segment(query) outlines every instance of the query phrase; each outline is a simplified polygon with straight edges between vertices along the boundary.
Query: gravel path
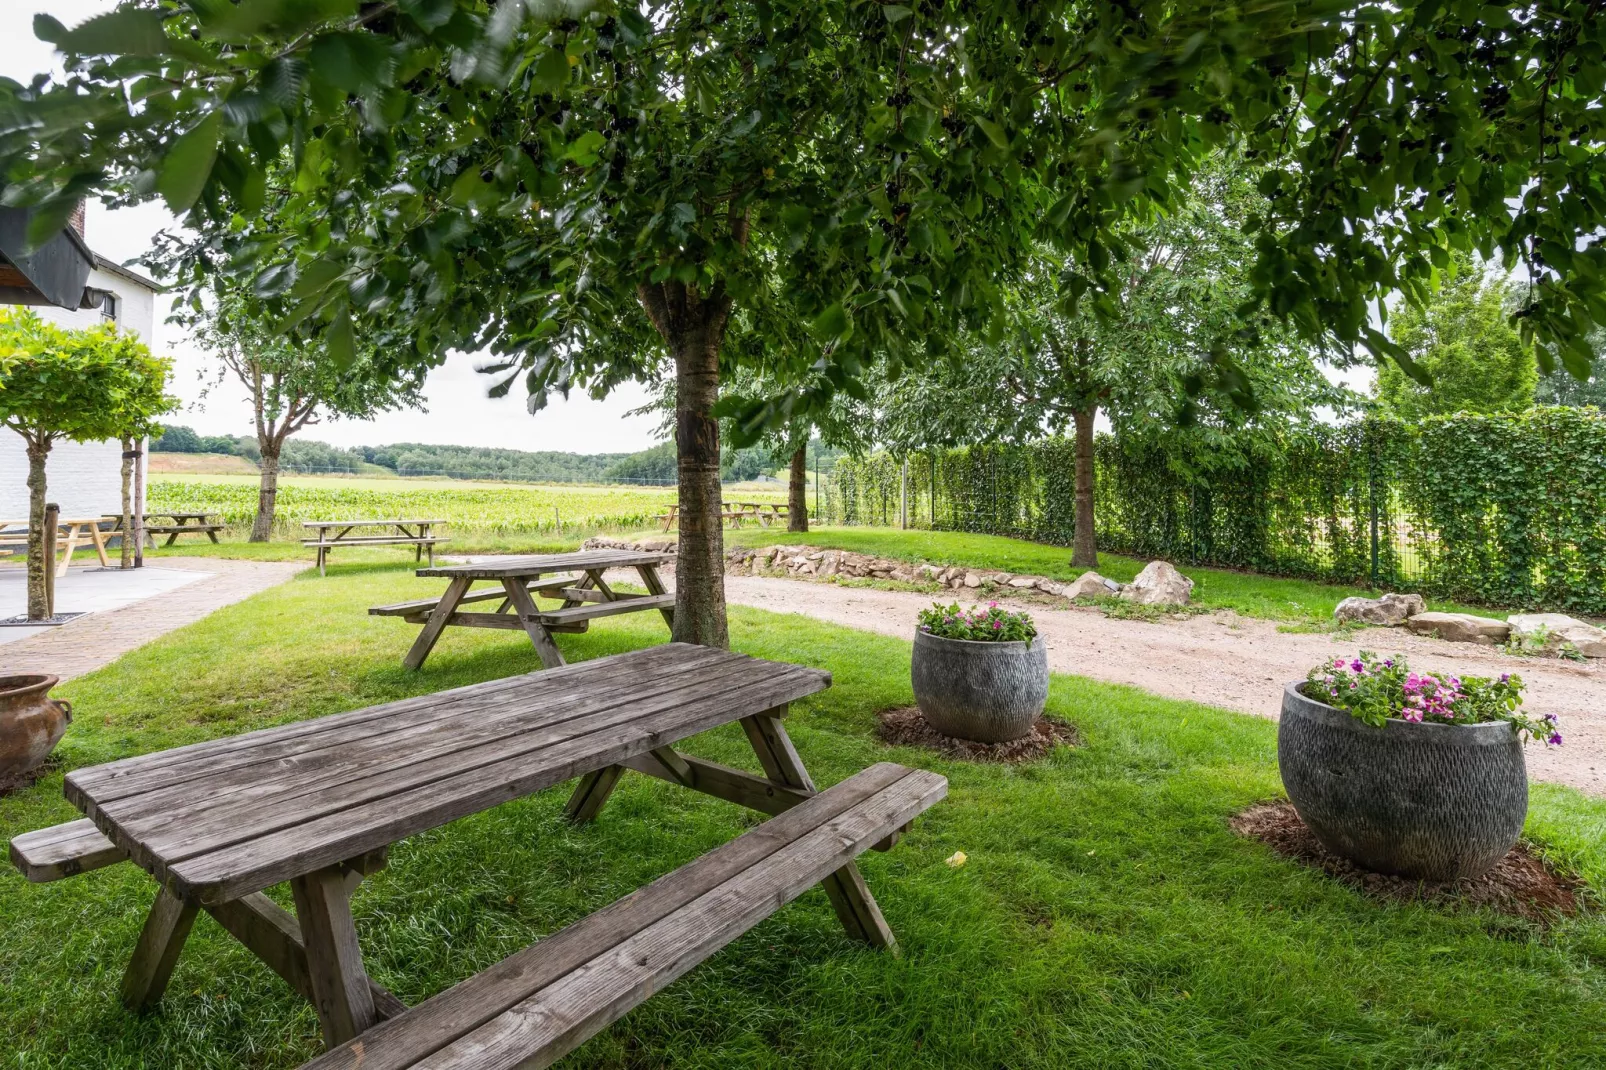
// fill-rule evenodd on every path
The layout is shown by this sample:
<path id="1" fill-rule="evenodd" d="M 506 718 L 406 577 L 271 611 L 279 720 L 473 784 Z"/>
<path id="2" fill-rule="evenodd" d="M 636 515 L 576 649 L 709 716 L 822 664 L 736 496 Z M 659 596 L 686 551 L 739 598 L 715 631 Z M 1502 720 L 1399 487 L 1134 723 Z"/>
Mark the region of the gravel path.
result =
<path id="1" fill-rule="evenodd" d="M 1097 609 L 1028 607 L 1048 643 L 1050 667 L 1056 671 L 1140 687 L 1151 692 L 1276 719 L 1284 682 L 1303 678 L 1310 667 L 1322 660 L 1366 648 L 1382 653 L 1404 653 L 1414 668 L 1479 675 L 1519 672 L 1528 686 L 1527 708 L 1558 714 L 1567 740 L 1561 748 L 1527 747 L 1530 777 L 1570 785 L 1595 795 L 1606 795 L 1606 662 L 1579 663 L 1511 657 L 1487 648 L 1410 635 L 1402 630 L 1373 628 L 1347 636 L 1278 633 L 1275 623 L 1224 612 L 1154 623 L 1107 618 Z M 726 593 L 730 602 L 781 612 L 795 612 L 850 627 L 909 638 L 916 612 L 933 601 L 930 595 L 773 578 L 726 575 Z"/>

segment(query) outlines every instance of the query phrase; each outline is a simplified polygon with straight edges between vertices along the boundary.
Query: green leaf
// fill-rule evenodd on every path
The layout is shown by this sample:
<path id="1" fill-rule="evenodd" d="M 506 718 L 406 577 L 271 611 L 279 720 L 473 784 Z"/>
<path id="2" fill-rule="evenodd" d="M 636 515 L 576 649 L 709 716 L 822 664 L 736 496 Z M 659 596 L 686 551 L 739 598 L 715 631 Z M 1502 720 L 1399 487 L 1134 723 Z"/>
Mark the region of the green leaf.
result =
<path id="1" fill-rule="evenodd" d="M 318 37 L 309 51 L 309 70 L 313 78 L 354 94 L 361 94 L 390 84 L 395 66 L 394 53 L 384 38 L 376 34 L 364 32 L 338 32 Z"/>
<path id="2" fill-rule="evenodd" d="M 69 32 L 63 23 L 55 17 L 45 13 L 38 13 L 34 15 L 33 28 L 35 35 L 39 40 L 51 43 L 59 43 Z"/>
<path id="3" fill-rule="evenodd" d="M 847 312 L 842 304 L 838 302 L 831 305 L 814 320 L 812 329 L 816 337 L 821 341 L 827 343 L 843 338 L 851 329 L 851 322 Z"/>
<path id="4" fill-rule="evenodd" d="M 565 158 L 585 166 L 595 163 L 597 159 L 597 151 L 604 145 L 606 138 L 598 131 L 586 131 L 568 146 L 564 154 Z"/>
<path id="5" fill-rule="evenodd" d="M 199 198 L 210 176 L 217 157 L 222 130 L 222 116 L 220 111 L 213 111 L 204 117 L 196 126 L 176 140 L 159 165 L 156 187 L 175 216 L 185 214 Z"/>
<path id="6" fill-rule="evenodd" d="M 400 9 L 426 30 L 434 30 L 449 22 L 457 10 L 455 0 L 398 0 Z"/>
<path id="7" fill-rule="evenodd" d="M 899 4 L 882 5 L 881 10 L 888 23 L 895 24 L 912 15 L 913 11 L 910 7 Z"/>
<path id="8" fill-rule="evenodd" d="M 26 240 L 27 246 L 30 250 L 38 248 L 56 237 L 64 228 L 78 203 L 77 199 L 69 197 L 60 197 L 40 204 L 32 210 Z"/>
<path id="9" fill-rule="evenodd" d="M 328 355 L 337 368 L 343 371 L 351 367 L 356 358 L 354 330 L 348 309 L 340 308 L 326 333 L 325 340 Z"/>
<path id="10" fill-rule="evenodd" d="M 985 117 L 977 116 L 974 120 L 976 124 L 993 144 L 1002 149 L 1008 149 L 1010 140 L 1002 126 Z"/>
<path id="11" fill-rule="evenodd" d="M 546 51 L 535 64 L 533 75 L 535 82 L 544 92 L 555 94 L 559 92 L 569 83 L 570 66 L 567 55 L 562 48 L 553 48 Z"/>
<path id="12" fill-rule="evenodd" d="M 63 53 L 82 55 L 113 55 L 158 56 L 168 52 L 168 41 L 163 29 L 163 16 L 158 10 L 123 9 L 96 16 L 61 35 L 55 42 Z M 36 19 L 35 30 L 40 28 Z"/>

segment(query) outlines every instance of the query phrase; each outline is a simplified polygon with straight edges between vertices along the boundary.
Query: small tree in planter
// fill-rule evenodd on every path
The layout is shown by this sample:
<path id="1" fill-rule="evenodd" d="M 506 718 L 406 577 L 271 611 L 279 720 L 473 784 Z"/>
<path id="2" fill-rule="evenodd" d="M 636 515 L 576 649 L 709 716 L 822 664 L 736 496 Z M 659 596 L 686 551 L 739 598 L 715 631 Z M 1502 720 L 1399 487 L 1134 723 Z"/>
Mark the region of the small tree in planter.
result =
<path id="1" fill-rule="evenodd" d="M 1521 737 L 1560 745 L 1562 738 L 1553 715 L 1534 718 L 1521 711 L 1523 682 L 1513 673 L 1494 679 L 1410 671 L 1403 658 L 1383 658 L 1365 652 L 1318 665 L 1304 681 L 1286 686 L 1278 735 L 1278 758 L 1284 785 L 1300 816 L 1326 848 L 1370 870 L 1424 880 L 1448 880 L 1478 876 L 1493 866 L 1515 845 L 1527 812 L 1527 780 Z"/>
<path id="2" fill-rule="evenodd" d="M 1027 735 L 1046 704 L 1048 681 L 1046 649 L 1029 614 L 1006 611 L 993 601 L 984 609 L 962 610 L 957 603 L 921 611 L 912 655 L 912 684 L 918 706 L 929 725 L 947 736 L 987 743 L 999 743 Z"/>
<path id="3" fill-rule="evenodd" d="M 47 322 L 27 309 L 0 311 L 0 420 L 24 438 L 29 462 L 28 618 L 34 620 L 47 619 L 44 524 L 47 495 L 46 460 L 57 440 L 100 441 L 138 431 L 173 402 L 163 393 L 171 362 L 153 357 L 142 343 L 108 325 L 73 331 Z"/>

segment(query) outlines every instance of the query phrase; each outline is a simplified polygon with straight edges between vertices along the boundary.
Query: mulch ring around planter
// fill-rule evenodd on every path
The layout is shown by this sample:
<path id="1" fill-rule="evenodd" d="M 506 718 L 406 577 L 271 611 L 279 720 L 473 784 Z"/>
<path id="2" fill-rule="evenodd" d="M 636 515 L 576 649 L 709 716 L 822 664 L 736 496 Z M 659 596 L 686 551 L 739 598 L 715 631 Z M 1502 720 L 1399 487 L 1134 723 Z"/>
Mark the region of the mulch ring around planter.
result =
<path id="1" fill-rule="evenodd" d="M 961 739 L 941 734 L 926 721 L 917 706 L 884 710 L 878 713 L 877 735 L 884 742 L 892 745 L 920 747 L 934 751 L 945 757 L 964 760 L 1015 763 L 1032 761 L 1044 757 L 1057 745 L 1076 746 L 1080 742 L 1074 727 L 1064 722 L 1040 716 L 1029 733 L 1019 739 L 992 744 Z"/>
<path id="2" fill-rule="evenodd" d="M 1553 869 L 1520 842 L 1483 877 L 1445 882 L 1425 882 L 1370 872 L 1327 850 L 1300 818 L 1291 802 L 1280 800 L 1256 804 L 1232 817 L 1229 823 L 1235 833 L 1265 843 L 1279 854 L 1312 867 L 1372 897 L 1387 900 L 1417 900 L 1434 904 L 1482 907 L 1543 924 L 1562 916 L 1571 916 L 1589 907 L 1585 882 Z"/>

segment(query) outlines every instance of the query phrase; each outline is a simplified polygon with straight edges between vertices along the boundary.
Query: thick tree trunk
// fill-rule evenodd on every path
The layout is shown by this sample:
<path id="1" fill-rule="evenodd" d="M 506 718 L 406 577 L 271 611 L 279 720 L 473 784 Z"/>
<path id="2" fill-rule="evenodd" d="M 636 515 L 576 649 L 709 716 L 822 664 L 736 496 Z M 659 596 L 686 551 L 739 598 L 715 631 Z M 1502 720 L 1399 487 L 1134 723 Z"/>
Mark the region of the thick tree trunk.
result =
<path id="1" fill-rule="evenodd" d="M 807 470 L 806 447 L 795 450 L 791 457 L 790 464 L 788 495 L 789 509 L 788 532 L 808 532 L 807 493 Z"/>
<path id="2" fill-rule="evenodd" d="M 1094 429 L 1097 406 L 1091 405 L 1074 414 L 1076 450 L 1074 466 L 1075 494 L 1074 538 L 1072 563 L 1074 567 L 1096 568 L 1098 563 L 1095 535 L 1095 508 Z"/>
<path id="3" fill-rule="evenodd" d="M 121 508 L 120 569 L 130 569 L 133 564 L 133 554 L 135 542 L 134 534 L 132 498 L 132 483 L 136 440 L 124 438 L 122 442 L 121 489 Z"/>
<path id="4" fill-rule="evenodd" d="M 279 451 L 277 446 L 270 442 L 262 444 L 260 468 L 259 505 L 250 536 L 249 542 L 267 542 L 270 538 L 275 514 L 277 486 L 279 471 Z"/>
<path id="5" fill-rule="evenodd" d="M 29 491 L 29 533 L 27 559 L 27 612 L 29 620 L 43 620 L 49 617 L 46 576 L 45 521 L 47 488 L 46 479 L 46 461 L 51 448 L 48 441 L 41 445 L 29 442 L 26 450 L 30 468 L 27 481 Z"/>
<path id="6" fill-rule="evenodd" d="M 708 323 L 692 326 L 672 342 L 677 367 L 676 432 L 678 455 L 679 533 L 676 562 L 676 603 L 673 639 L 677 641 L 728 649 L 729 641 L 723 575 L 722 489 L 720 479 L 720 439 L 718 425 L 712 411 L 718 396 L 719 345 L 723 331 L 723 316 L 715 332 Z"/>

